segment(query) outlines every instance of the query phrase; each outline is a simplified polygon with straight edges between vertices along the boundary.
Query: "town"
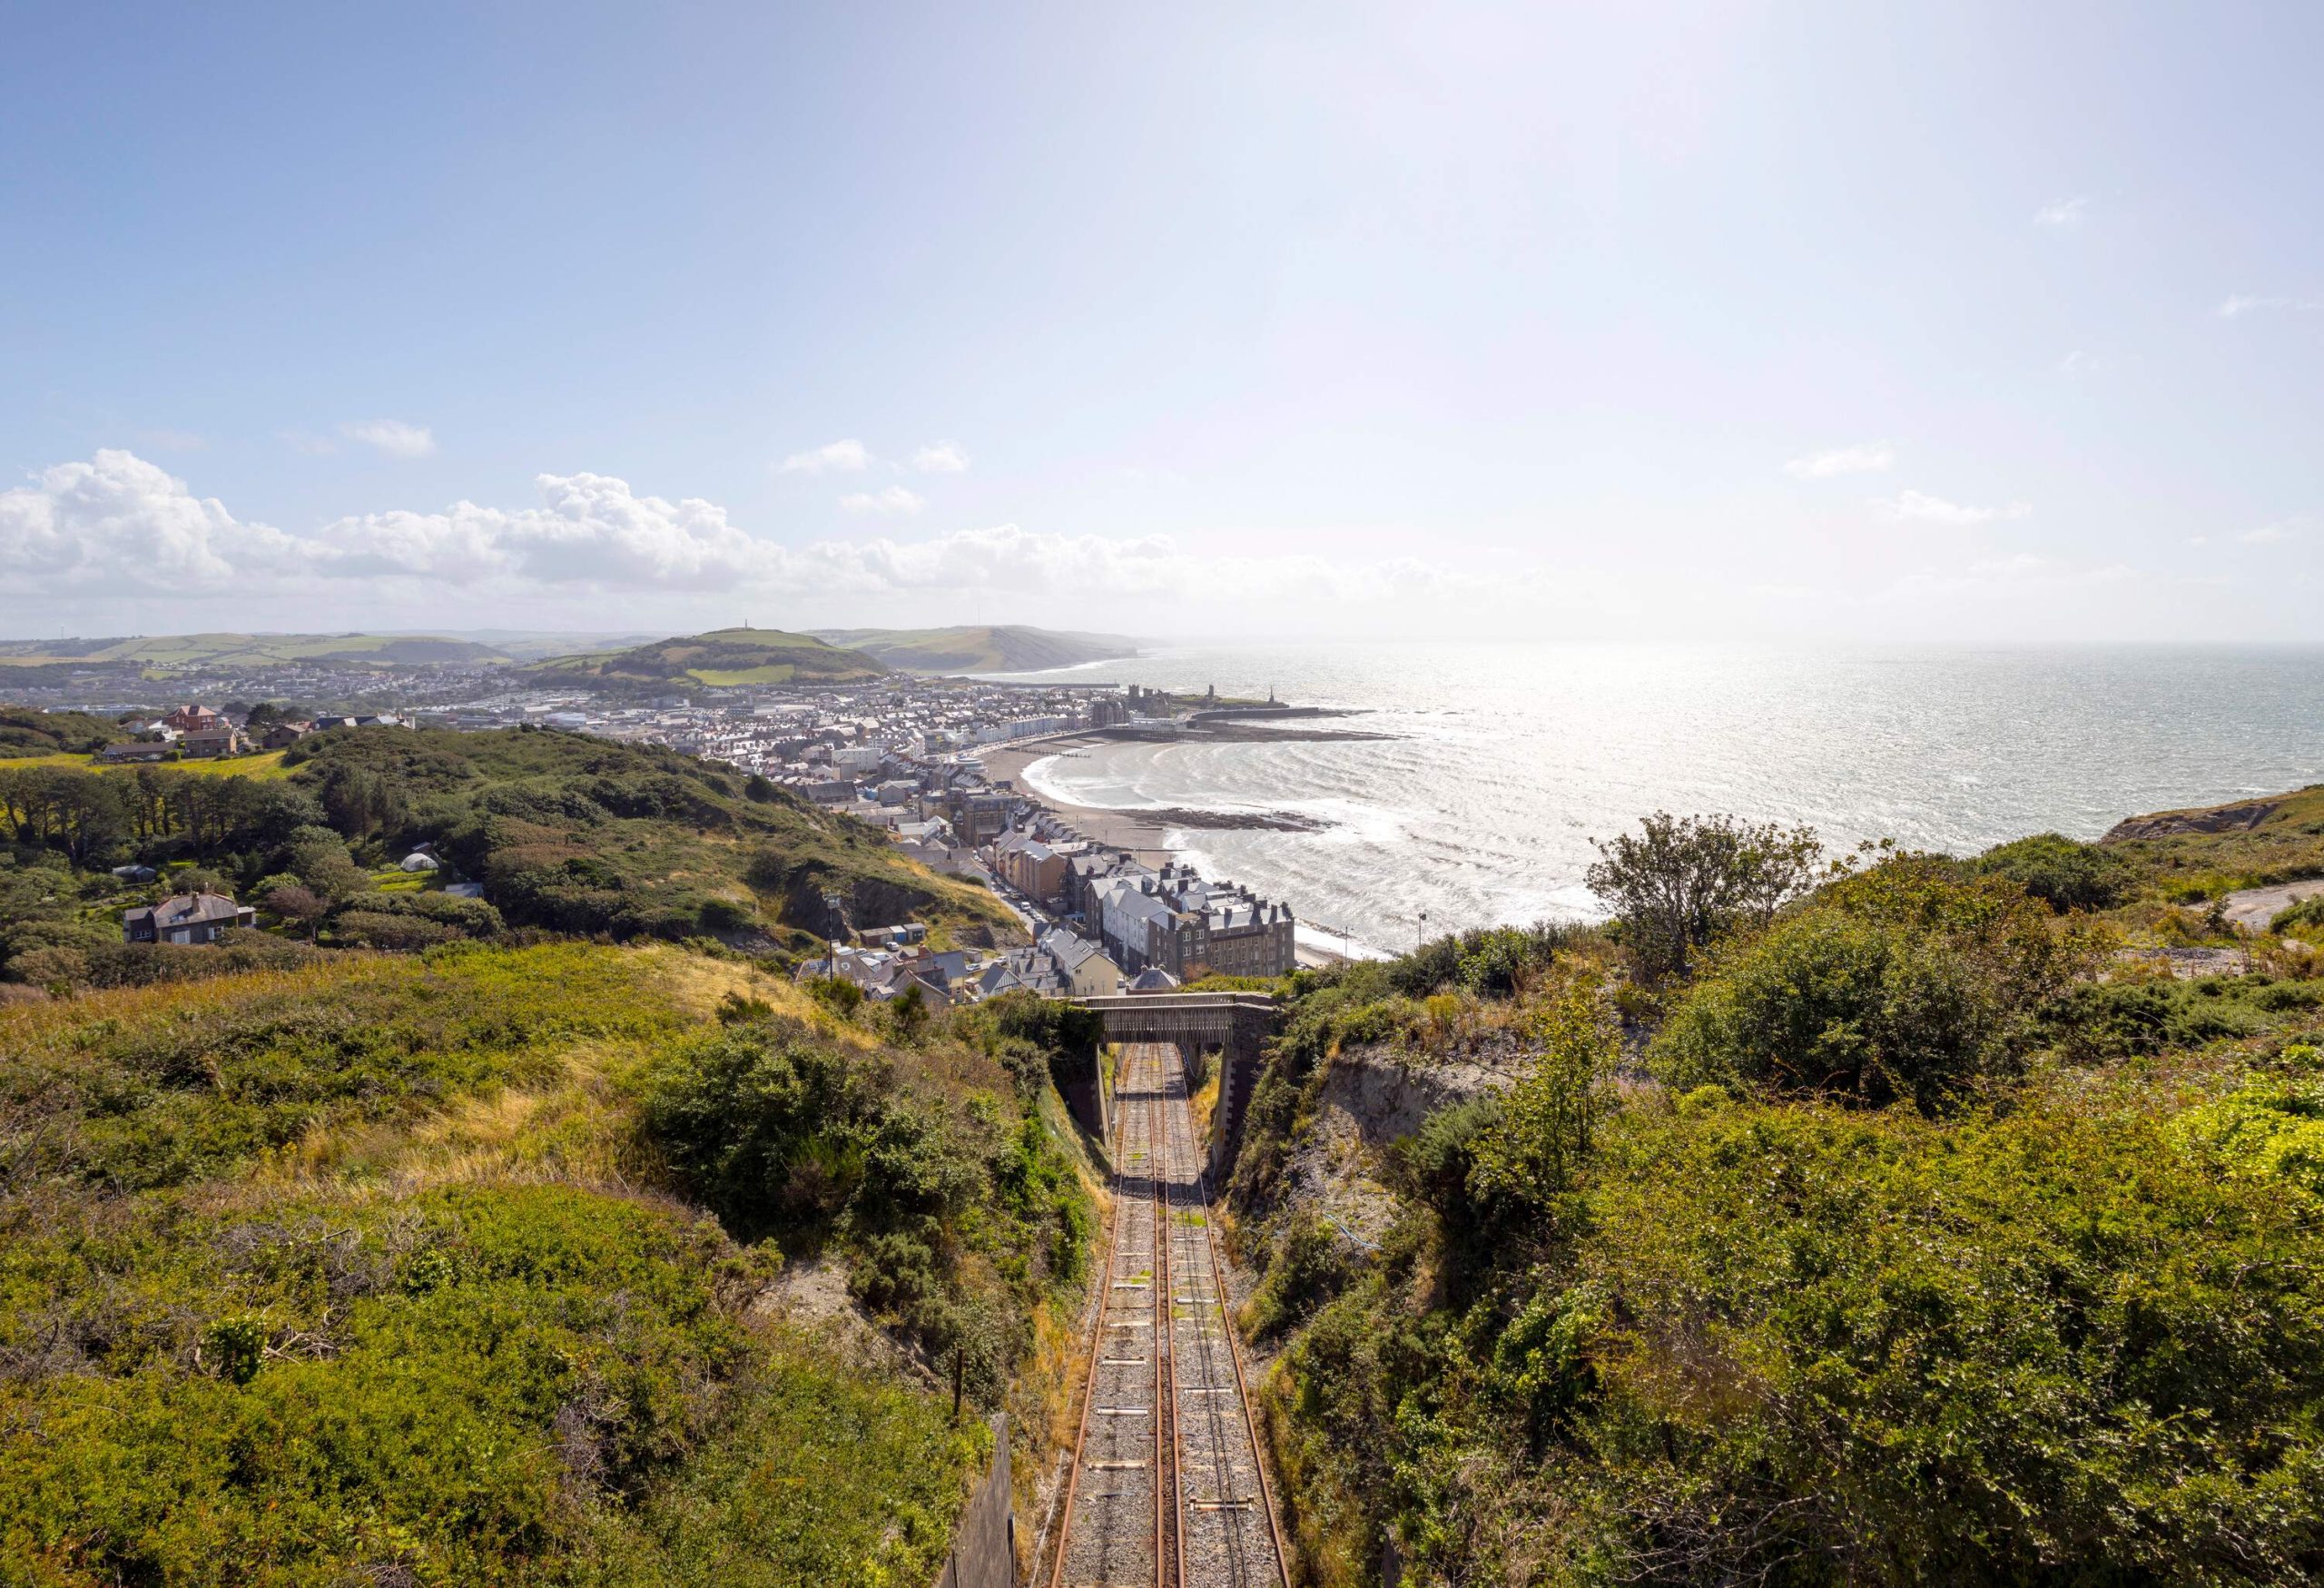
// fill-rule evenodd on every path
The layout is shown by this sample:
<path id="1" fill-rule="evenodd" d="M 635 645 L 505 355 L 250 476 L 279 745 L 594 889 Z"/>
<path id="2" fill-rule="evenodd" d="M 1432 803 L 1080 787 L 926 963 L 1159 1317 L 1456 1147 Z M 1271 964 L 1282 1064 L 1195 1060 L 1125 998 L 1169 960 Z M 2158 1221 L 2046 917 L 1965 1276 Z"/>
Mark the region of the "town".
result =
<path id="1" fill-rule="evenodd" d="M 228 759 L 285 750 L 309 735 L 337 727 L 433 728 L 474 731 L 524 725 L 668 747 L 734 767 L 760 788 L 775 787 L 878 831 L 910 859 L 989 888 L 1020 918 L 1034 941 L 1019 947 L 935 949 L 919 923 L 855 929 L 835 905 L 824 924 L 828 951 L 796 966 L 798 976 L 842 981 L 874 1001 L 912 997 L 945 1008 L 1019 989 L 1056 998 L 1169 990 L 1208 978 L 1279 978 L 1300 962 L 1291 904 L 1091 838 L 1009 780 L 987 776 L 984 755 L 1084 735 L 1141 736 L 1175 733 L 1199 715 L 1226 714 L 1216 695 L 1179 697 L 1140 687 L 1018 685 L 896 676 L 864 685 L 698 692 L 644 702 L 607 702 L 586 691 L 506 691 L 422 707 L 293 717 L 273 704 L 179 705 L 157 716 L 134 707 L 122 713 L 133 736 L 99 753 L 108 764 Z M 123 927 L 126 941 L 212 942 L 229 926 L 251 924 L 252 912 L 221 895 L 183 895 L 132 912 Z M 423 852 L 404 858 L 408 870 L 436 872 L 438 858 Z M 434 884 L 478 897 L 479 885 L 445 875 Z"/>

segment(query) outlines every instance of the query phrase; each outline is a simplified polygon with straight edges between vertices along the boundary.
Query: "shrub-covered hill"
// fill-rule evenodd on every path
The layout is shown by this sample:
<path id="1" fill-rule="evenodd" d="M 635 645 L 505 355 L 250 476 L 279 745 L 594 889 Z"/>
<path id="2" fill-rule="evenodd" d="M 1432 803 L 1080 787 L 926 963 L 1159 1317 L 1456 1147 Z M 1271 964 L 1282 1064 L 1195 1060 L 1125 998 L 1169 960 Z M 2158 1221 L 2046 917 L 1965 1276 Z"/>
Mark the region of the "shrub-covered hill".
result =
<path id="1" fill-rule="evenodd" d="M 0 705 L 0 760 L 65 755 L 88 755 L 128 737 L 128 732 L 111 721 L 77 712 L 44 712 L 21 706 Z"/>
<path id="2" fill-rule="evenodd" d="M 980 1424 L 954 1427 L 938 1374 L 958 1354 L 976 1404 L 1000 1402 L 1050 1305 L 1082 1282 L 1091 1215 L 1046 1070 L 1055 1024 L 997 1012 L 910 1031 L 836 1018 L 788 987 L 676 949 L 569 944 L 328 956 L 315 963 L 0 1011 L 0 1582 L 46 1584 L 320 1583 L 810 1585 L 929 1581 L 988 1450 Z M 783 1306 L 784 1284 L 803 1253 L 838 1267 L 878 1350 Z"/>
<path id="3" fill-rule="evenodd" d="M 970 942 L 1016 938 L 1018 923 L 990 894 L 911 863 L 872 830 L 772 788 L 688 756 L 570 735 L 522 729 L 473 735 L 365 727 L 334 730 L 302 742 L 251 776 L 225 763 L 100 770 L 0 760 L 0 981 L 88 985 L 145 978 L 118 950 L 120 911 L 153 893 L 115 880 L 108 869 L 130 862 L 171 868 L 162 888 L 222 887 L 321 942 L 405 948 L 522 928 L 612 938 L 712 936 L 763 952 L 831 928 L 823 894 L 836 893 L 852 926 L 922 918 Z M 435 882 L 456 874 L 484 883 L 486 901 L 454 899 L 394 867 L 423 843 L 447 863 Z"/>
<path id="4" fill-rule="evenodd" d="M 823 893 L 842 894 L 851 924 L 861 927 L 922 917 L 986 939 L 1019 932 L 1014 917 L 985 891 L 940 876 L 905 858 L 874 831 L 763 784 L 751 798 L 742 775 L 673 751 L 618 745 L 581 735 L 517 728 L 479 734 L 358 728 L 324 734 L 297 745 L 286 759 L 350 837 L 386 839 L 391 847 L 432 841 L 467 873 L 485 880 L 488 895 L 513 924 L 617 935 L 744 932 L 760 923 L 828 930 Z"/>
<path id="5" fill-rule="evenodd" d="M 2174 981 L 2112 954 L 2112 924 L 2025 893 L 2023 852 L 1994 866 L 1892 855 L 1715 937 L 1693 966 L 1652 987 L 1632 975 L 1651 921 L 1625 915 L 1612 930 L 1481 932 L 1395 962 L 1290 979 L 1289 1017 L 1256 1088 L 1231 1188 L 1237 1251 L 1259 1278 L 1243 1319 L 1276 1359 L 1265 1393 L 1285 1505 L 1315 1584 L 1373 1583 L 1393 1557 L 1404 1583 L 1905 1584 L 2305 1583 L 2324 1571 L 2324 981 L 2266 974 Z"/>
<path id="6" fill-rule="evenodd" d="M 813 636 L 738 627 L 665 639 L 627 649 L 554 658 L 530 665 L 528 670 L 552 683 L 563 678 L 587 682 L 595 687 L 657 692 L 754 685 L 860 682 L 881 676 L 890 669 L 870 655 L 835 646 Z"/>

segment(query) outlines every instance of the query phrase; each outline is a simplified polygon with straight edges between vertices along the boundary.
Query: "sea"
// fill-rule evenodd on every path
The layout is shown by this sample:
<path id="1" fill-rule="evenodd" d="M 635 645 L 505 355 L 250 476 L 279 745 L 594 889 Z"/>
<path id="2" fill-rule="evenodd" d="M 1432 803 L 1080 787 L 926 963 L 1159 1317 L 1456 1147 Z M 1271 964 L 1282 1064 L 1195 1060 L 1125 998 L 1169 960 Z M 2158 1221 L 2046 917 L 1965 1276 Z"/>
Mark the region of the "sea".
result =
<path id="1" fill-rule="evenodd" d="M 1884 837 L 1913 848 L 1966 853 L 2042 831 L 2092 840 L 2128 814 L 2227 800 L 2324 782 L 2324 646 L 1876 647 L 1523 643 L 1345 644 L 1157 647 L 1136 657 L 1014 677 L 1049 682 L 1129 683 L 1343 709 L 1353 715 L 1299 725 L 1379 734 L 1382 739 L 1273 743 L 1106 744 L 1036 761 L 1024 774 L 1030 790 L 1063 803 L 1100 807 L 1295 813 L 1323 824 L 1317 832 L 1187 830 L 1168 839 L 1199 871 L 1294 904 L 1304 942 L 1354 952 L 1398 952 L 1421 937 L 1493 923 L 1593 918 L 1601 909 L 1583 881 L 1593 846 L 1653 812 L 1718 813 L 1814 827 L 1835 851 Z"/>

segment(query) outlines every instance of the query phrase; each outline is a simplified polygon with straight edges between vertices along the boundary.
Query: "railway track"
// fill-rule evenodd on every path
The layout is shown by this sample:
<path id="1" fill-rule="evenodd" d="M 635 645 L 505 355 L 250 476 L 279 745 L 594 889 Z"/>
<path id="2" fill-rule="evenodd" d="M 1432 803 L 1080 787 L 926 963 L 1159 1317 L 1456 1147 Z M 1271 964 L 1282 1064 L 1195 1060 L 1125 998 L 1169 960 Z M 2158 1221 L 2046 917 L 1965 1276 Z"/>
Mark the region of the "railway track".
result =
<path id="1" fill-rule="evenodd" d="M 1261 1465 L 1240 1352 L 1225 1310 L 1223 1272 L 1210 1224 L 1208 1193 L 1177 1050 L 1168 1044 L 1131 1044 L 1122 1049 L 1117 1087 L 1116 1193 L 1105 1283 L 1049 1588 L 1282 1588 L 1287 1582 L 1271 1501 Z"/>

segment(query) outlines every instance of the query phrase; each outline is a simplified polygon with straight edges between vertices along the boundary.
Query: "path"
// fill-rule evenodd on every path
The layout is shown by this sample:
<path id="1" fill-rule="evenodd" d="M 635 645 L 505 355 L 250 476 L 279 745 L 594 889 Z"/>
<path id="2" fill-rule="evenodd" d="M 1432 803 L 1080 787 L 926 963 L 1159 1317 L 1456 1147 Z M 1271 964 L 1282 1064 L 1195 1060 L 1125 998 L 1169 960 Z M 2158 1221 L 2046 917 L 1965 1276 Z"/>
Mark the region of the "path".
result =
<path id="1" fill-rule="evenodd" d="M 2237 891 L 2221 896 L 2221 904 L 2227 920 L 2263 933 L 2275 915 L 2293 903 L 2308 898 L 2324 894 L 2324 878 L 2309 878 L 2293 883 Z"/>

